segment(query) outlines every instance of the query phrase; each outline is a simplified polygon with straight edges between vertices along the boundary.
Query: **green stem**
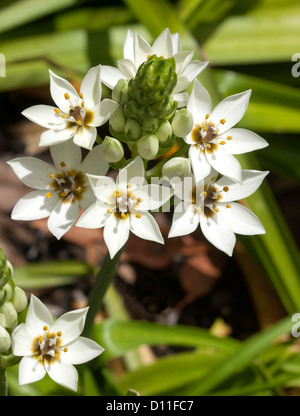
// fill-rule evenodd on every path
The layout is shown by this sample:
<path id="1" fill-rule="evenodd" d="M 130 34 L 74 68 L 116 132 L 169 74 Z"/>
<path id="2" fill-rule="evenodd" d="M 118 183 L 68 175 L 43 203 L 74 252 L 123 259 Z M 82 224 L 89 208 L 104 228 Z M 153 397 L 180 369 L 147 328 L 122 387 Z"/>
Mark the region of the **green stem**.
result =
<path id="1" fill-rule="evenodd" d="M 0 396 L 7 396 L 8 394 L 7 382 L 6 375 L 6 369 L 1 367 L 0 368 Z"/>
<path id="2" fill-rule="evenodd" d="M 89 308 L 83 333 L 83 336 L 90 337 L 93 326 L 95 317 L 102 305 L 103 299 L 110 284 L 115 274 L 116 268 L 123 250 L 123 248 L 114 256 L 112 260 L 108 252 L 106 256 L 96 277 L 94 285 L 90 293 L 89 300 L 88 304 Z"/>

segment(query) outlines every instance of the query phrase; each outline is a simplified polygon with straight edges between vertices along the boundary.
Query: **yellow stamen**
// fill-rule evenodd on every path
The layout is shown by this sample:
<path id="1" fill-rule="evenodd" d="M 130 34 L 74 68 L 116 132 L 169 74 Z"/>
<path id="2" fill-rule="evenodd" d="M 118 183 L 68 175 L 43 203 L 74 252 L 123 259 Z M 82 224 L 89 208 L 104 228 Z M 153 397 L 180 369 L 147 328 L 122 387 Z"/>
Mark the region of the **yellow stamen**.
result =
<path id="1" fill-rule="evenodd" d="M 125 213 L 121 213 L 121 217 L 124 219 L 126 219 L 127 215 Z"/>
<path id="2" fill-rule="evenodd" d="M 215 213 L 216 212 L 219 212 L 219 209 L 218 208 L 214 208 Z"/>
<path id="3" fill-rule="evenodd" d="M 223 145 L 227 144 L 226 143 L 225 141 L 222 141 L 218 144 Z"/>
<path id="4" fill-rule="evenodd" d="M 83 190 L 83 188 L 79 186 L 77 189 L 77 190 L 80 194 Z"/>
<path id="5" fill-rule="evenodd" d="M 38 359 L 41 361 L 43 361 L 43 357 L 42 356 L 38 356 Z"/>
<path id="6" fill-rule="evenodd" d="M 76 123 L 77 125 L 81 125 L 82 122 L 79 120 L 77 120 Z"/>
<path id="7" fill-rule="evenodd" d="M 83 108 L 85 104 L 85 102 L 83 100 L 81 103 L 81 107 Z"/>
<path id="8" fill-rule="evenodd" d="M 70 95 L 66 92 L 64 95 L 65 99 L 68 100 L 70 99 Z"/>
<path id="9" fill-rule="evenodd" d="M 206 114 L 205 119 L 208 119 L 209 118 L 209 114 Z"/>
<path id="10" fill-rule="evenodd" d="M 207 191 L 203 191 L 200 195 L 201 197 L 202 195 L 202 197 L 207 195 Z"/>
<path id="11" fill-rule="evenodd" d="M 61 337 L 62 336 L 62 332 L 60 331 L 58 331 L 57 334 L 58 337 Z"/>
<path id="12" fill-rule="evenodd" d="M 215 175 L 214 177 L 211 178 L 211 181 L 215 181 L 216 179 Z"/>
<path id="13" fill-rule="evenodd" d="M 211 144 L 207 143 L 206 144 L 205 143 L 206 147 L 211 148 Z"/>
<path id="14" fill-rule="evenodd" d="M 82 91 L 79 95 L 82 100 L 83 98 L 83 94 Z"/>
<path id="15" fill-rule="evenodd" d="M 132 185 L 129 183 L 127 184 L 127 188 L 131 188 Z"/>
<path id="16" fill-rule="evenodd" d="M 107 210 L 107 213 L 111 213 L 112 211 L 111 207 L 110 209 L 109 207 Z"/>
<path id="17" fill-rule="evenodd" d="M 144 202 L 143 201 L 143 199 L 141 198 L 137 198 L 138 203 Z"/>
<path id="18" fill-rule="evenodd" d="M 67 352 L 68 350 L 68 348 L 66 346 L 64 349 L 64 352 Z"/>
<path id="19" fill-rule="evenodd" d="M 43 337 L 41 335 L 38 340 L 39 340 L 39 343 L 42 343 L 43 341 Z"/>
<path id="20" fill-rule="evenodd" d="M 229 190 L 229 188 L 230 187 L 227 186 L 223 187 L 223 191 L 226 192 L 230 191 Z"/>
<path id="21" fill-rule="evenodd" d="M 151 54 L 148 54 L 147 57 L 147 61 L 151 56 Z"/>
<path id="22" fill-rule="evenodd" d="M 60 114 L 60 110 L 58 108 L 54 108 L 55 113 L 59 115 Z"/>
<path id="23" fill-rule="evenodd" d="M 61 117 L 62 118 L 66 119 L 68 117 L 64 114 L 62 114 Z"/>
<path id="24" fill-rule="evenodd" d="M 51 192 L 47 192 L 46 195 L 47 198 L 51 198 L 52 196 Z"/>
<path id="25" fill-rule="evenodd" d="M 44 331 L 47 331 L 48 329 L 47 325 L 46 327 L 45 325 L 43 328 Z"/>
<path id="26" fill-rule="evenodd" d="M 228 140 L 232 140 L 232 136 L 228 136 L 227 139 Z"/>
<path id="27" fill-rule="evenodd" d="M 66 197 L 67 195 L 67 193 L 65 192 L 61 192 L 59 195 L 62 197 Z"/>
<path id="28" fill-rule="evenodd" d="M 226 121 L 225 119 L 221 119 L 220 122 L 220 123 L 224 125 Z"/>
<path id="29" fill-rule="evenodd" d="M 136 218 L 141 218 L 141 214 L 136 214 Z"/>
<path id="30" fill-rule="evenodd" d="M 231 205 L 230 204 L 226 204 L 226 208 L 231 208 Z"/>
<path id="31" fill-rule="evenodd" d="M 119 191 L 116 191 L 115 194 L 117 198 L 121 195 L 120 194 Z"/>
<path id="32" fill-rule="evenodd" d="M 52 173 L 49 175 L 51 179 L 54 179 L 55 178 L 55 174 L 53 173 Z"/>
<path id="33" fill-rule="evenodd" d="M 75 176 L 76 172 L 75 168 L 74 170 L 73 168 L 70 172 L 71 175 L 74 176 Z"/>
<path id="34" fill-rule="evenodd" d="M 66 166 L 65 162 L 61 161 L 63 162 L 60 162 L 60 165 L 61 167 L 65 167 Z"/>

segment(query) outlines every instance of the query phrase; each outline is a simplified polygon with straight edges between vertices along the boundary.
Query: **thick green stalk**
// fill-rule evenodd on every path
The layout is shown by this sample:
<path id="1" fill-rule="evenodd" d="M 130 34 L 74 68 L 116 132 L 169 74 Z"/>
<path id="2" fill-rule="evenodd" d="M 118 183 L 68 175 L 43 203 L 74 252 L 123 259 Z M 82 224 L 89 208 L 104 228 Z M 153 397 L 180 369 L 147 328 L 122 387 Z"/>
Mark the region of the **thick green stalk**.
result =
<path id="1" fill-rule="evenodd" d="M 89 300 L 88 304 L 89 308 L 83 333 L 83 335 L 89 337 L 91 333 L 94 322 L 95 317 L 102 305 L 103 299 L 110 284 L 115 274 L 116 268 L 123 250 L 123 247 L 114 257 L 112 260 L 108 252 L 106 256 L 97 275 L 94 285 L 90 293 Z"/>
<path id="2" fill-rule="evenodd" d="M 7 384 L 6 373 L 6 369 L 1 367 L 0 367 L 0 396 L 7 396 L 8 394 Z"/>

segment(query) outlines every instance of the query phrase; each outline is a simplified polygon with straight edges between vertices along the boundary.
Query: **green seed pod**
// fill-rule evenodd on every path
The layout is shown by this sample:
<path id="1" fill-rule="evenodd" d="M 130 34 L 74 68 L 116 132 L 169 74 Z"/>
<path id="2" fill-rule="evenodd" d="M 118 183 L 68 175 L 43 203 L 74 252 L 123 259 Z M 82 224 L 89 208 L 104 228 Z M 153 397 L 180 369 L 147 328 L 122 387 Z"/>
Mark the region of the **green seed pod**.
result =
<path id="1" fill-rule="evenodd" d="M 102 153 L 105 160 L 109 163 L 115 163 L 119 161 L 123 158 L 124 154 L 124 150 L 123 146 L 120 142 L 120 141 L 112 137 L 106 136 L 102 144 L 102 149 L 103 149 Z"/>
<path id="2" fill-rule="evenodd" d="M 161 143 L 166 143 L 171 139 L 172 135 L 172 128 L 170 123 L 166 120 L 164 120 L 161 124 L 159 128 L 156 132 L 155 134 Z"/>
<path id="3" fill-rule="evenodd" d="M 0 353 L 5 353 L 10 348 L 11 344 L 11 338 L 9 334 L 5 328 L 0 325 Z"/>
<path id="4" fill-rule="evenodd" d="M 177 137 L 181 137 L 182 138 L 188 135 L 191 131 L 193 127 L 193 118 L 192 114 L 186 109 L 184 108 L 179 110 L 178 110 L 174 117 L 172 121 L 172 126 L 173 132 Z"/>
<path id="5" fill-rule="evenodd" d="M 139 139 L 137 143 L 137 148 L 138 152 L 143 159 L 147 160 L 151 160 L 155 158 L 158 152 L 159 148 L 159 142 L 158 138 L 154 135 L 146 135 Z"/>
<path id="6" fill-rule="evenodd" d="M 4 315 L 5 319 L 5 328 L 10 328 L 16 323 L 18 318 L 16 310 L 13 305 L 10 301 L 6 301 L 3 305 L 0 306 L 0 313 L 2 313 Z"/>
<path id="7" fill-rule="evenodd" d="M 28 302 L 26 294 L 23 289 L 22 289 L 19 287 L 15 287 L 15 290 L 14 295 L 11 301 L 17 313 L 19 313 L 23 311 L 26 307 Z"/>
<path id="8" fill-rule="evenodd" d="M 112 115 L 110 118 L 109 122 L 110 128 L 111 126 L 113 130 L 119 133 L 120 133 L 124 132 L 125 126 L 126 121 L 123 109 L 121 106 L 117 108 L 117 109 Z"/>
<path id="9" fill-rule="evenodd" d="M 131 119 L 127 119 L 125 126 L 125 134 L 128 140 L 133 141 L 138 139 L 142 136 L 142 132 L 141 128 L 139 124 L 136 120 Z"/>

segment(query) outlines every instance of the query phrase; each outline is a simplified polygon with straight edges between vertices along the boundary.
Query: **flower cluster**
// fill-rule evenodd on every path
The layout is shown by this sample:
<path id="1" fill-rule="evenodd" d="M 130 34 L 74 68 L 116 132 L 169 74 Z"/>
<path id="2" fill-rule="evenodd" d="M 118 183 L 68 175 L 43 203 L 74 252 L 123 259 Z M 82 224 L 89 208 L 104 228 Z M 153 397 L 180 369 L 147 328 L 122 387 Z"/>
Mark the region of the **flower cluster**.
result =
<path id="1" fill-rule="evenodd" d="M 47 218 L 49 230 L 59 239 L 74 225 L 86 228 L 104 228 L 104 237 L 111 259 L 124 246 L 131 232 L 142 238 L 161 243 L 165 242 L 152 213 L 157 210 L 166 208 L 166 204 L 172 200 L 176 204 L 169 238 L 193 232 L 199 224 L 205 237 L 220 250 L 231 256 L 235 245 L 235 234 L 264 234 L 264 229 L 257 217 L 244 206 L 235 202 L 248 196 L 257 189 L 268 172 L 243 170 L 235 155 L 253 151 L 266 147 L 268 142 L 249 130 L 234 127 L 242 118 L 247 109 L 251 90 L 227 97 L 212 109 L 210 95 L 197 78 L 209 63 L 193 60 L 193 51 L 182 51 L 178 34 L 171 34 L 167 28 L 154 42 L 152 46 L 139 34 L 129 30 L 124 45 L 124 57 L 118 61 L 117 68 L 104 65 L 91 68 L 84 78 L 78 93 L 69 82 L 50 71 L 50 91 L 56 106 L 36 105 L 22 112 L 24 116 L 47 129 L 41 136 L 40 145 L 49 147 L 54 166 L 32 157 L 18 158 L 8 162 L 22 182 L 34 190 L 20 199 L 12 211 L 12 218 L 20 220 Z M 97 128 L 108 121 L 111 136 L 101 139 L 97 134 Z M 111 99 L 101 99 L 102 83 L 111 89 Z M 168 178 L 169 186 L 164 186 L 159 178 L 154 178 L 152 172 L 159 172 Z M 111 168 L 119 171 L 115 182 L 107 173 Z M 90 151 L 82 162 L 81 148 Z M 159 158 L 167 158 L 161 170 L 154 168 L 161 165 Z M 190 95 L 185 90 L 193 83 Z M 178 150 L 173 158 L 175 144 Z"/>

